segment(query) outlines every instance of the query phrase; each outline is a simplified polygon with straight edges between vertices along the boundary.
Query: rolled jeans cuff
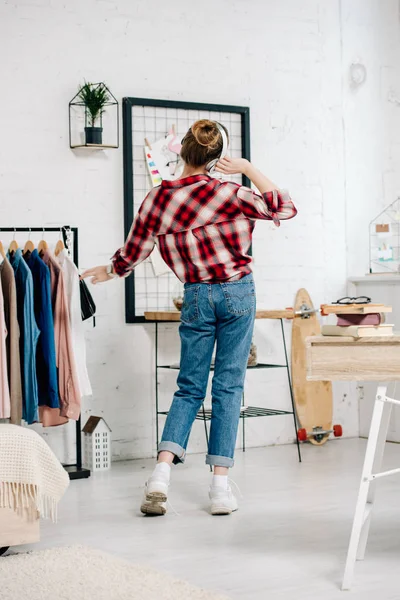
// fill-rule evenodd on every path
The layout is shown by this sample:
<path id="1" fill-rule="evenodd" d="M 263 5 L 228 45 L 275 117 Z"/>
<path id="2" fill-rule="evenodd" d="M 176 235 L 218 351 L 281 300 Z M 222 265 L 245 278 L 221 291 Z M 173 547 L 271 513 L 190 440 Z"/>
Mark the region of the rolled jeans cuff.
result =
<path id="1" fill-rule="evenodd" d="M 229 467 L 227 468 L 233 467 L 234 463 L 234 459 L 229 457 L 214 455 L 207 455 L 206 458 L 206 464 L 209 465 L 224 467 Z"/>
<path id="2" fill-rule="evenodd" d="M 186 453 L 185 449 L 178 444 L 174 442 L 166 441 L 162 441 L 158 447 L 158 454 L 162 451 L 169 451 L 175 455 L 173 462 L 174 464 L 181 463 L 185 462 Z"/>

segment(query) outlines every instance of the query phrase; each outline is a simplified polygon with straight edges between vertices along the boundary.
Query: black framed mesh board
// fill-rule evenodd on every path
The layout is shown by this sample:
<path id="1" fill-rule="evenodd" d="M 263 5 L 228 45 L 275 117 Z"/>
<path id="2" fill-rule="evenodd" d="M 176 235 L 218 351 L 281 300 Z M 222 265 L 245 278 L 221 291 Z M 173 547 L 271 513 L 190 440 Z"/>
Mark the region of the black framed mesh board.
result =
<path id="1" fill-rule="evenodd" d="M 128 234 L 133 220 L 146 195 L 154 185 L 159 185 L 163 178 L 178 179 L 183 168 L 179 156 L 180 142 L 193 122 L 203 117 L 220 122 L 228 129 L 230 138 L 229 154 L 233 157 L 242 157 L 250 159 L 250 142 L 249 111 L 248 107 L 127 97 L 123 99 L 124 187 L 124 218 L 125 238 Z M 126 279 L 125 297 L 126 323 L 140 323 L 145 321 L 144 315 L 145 311 L 166 311 L 175 309 L 174 301 L 183 294 L 183 285 L 162 260 L 156 247 L 149 258 L 136 267 L 132 275 Z M 250 185 L 247 177 L 232 176 L 232 180 L 245 185 Z"/>

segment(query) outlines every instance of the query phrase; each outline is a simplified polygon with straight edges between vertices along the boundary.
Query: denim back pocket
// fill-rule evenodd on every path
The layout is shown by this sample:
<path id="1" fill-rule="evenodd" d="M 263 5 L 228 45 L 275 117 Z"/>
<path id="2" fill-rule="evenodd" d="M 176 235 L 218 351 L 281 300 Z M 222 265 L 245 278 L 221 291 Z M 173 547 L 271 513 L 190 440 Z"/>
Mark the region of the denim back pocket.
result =
<path id="1" fill-rule="evenodd" d="M 193 285 L 185 287 L 184 294 L 183 303 L 181 311 L 181 321 L 187 323 L 191 323 L 199 319 L 199 315 L 198 298 L 200 287 L 200 285 Z"/>
<path id="2" fill-rule="evenodd" d="M 241 315 L 250 313 L 255 309 L 256 303 L 255 285 L 253 280 L 251 279 L 244 282 L 242 281 L 237 281 L 229 283 L 221 283 L 226 303 L 228 312 L 235 314 Z"/>

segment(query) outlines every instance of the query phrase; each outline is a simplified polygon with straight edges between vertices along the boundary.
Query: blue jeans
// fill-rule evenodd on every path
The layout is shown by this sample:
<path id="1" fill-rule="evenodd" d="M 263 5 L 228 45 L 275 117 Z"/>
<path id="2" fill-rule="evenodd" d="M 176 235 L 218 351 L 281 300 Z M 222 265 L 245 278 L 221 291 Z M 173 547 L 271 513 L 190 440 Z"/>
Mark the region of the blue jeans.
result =
<path id="1" fill-rule="evenodd" d="M 211 284 L 204 283 L 194 284 L 186 284 L 180 324 L 181 351 L 180 370 L 177 383 L 179 388 L 174 397 L 165 425 L 158 451 L 169 451 L 175 454 L 175 462 L 184 462 L 187 445 L 192 425 L 205 397 L 214 346 L 216 341 L 216 351 L 215 368 L 212 383 L 212 412 L 209 445 L 206 464 L 232 468 L 238 427 L 245 375 L 254 326 L 256 300 L 253 276 L 250 274 L 237 281 Z"/>

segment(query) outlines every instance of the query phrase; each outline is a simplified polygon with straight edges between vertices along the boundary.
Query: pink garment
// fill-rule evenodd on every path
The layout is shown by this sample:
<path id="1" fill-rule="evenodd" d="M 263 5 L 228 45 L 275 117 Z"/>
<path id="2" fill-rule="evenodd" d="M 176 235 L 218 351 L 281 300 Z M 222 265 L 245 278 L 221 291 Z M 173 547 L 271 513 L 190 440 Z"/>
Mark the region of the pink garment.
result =
<path id="1" fill-rule="evenodd" d="M 69 256 L 67 250 L 63 249 L 58 255 L 56 259 L 62 270 L 66 292 L 71 330 L 71 337 L 81 396 L 88 396 L 92 395 L 92 390 L 88 374 L 86 363 L 86 351 L 84 327 L 84 322 L 82 321 L 80 293 L 79 274 L 77 267 Z"/>
<path id="2" fill-rule="evenodd" d="M 39 409 L 43 426 L 51 426 L 63 424 L 69 419 L 78 420 L 80 413 L 81 397 L 75 363 L 71 336 L 69 312 L 63 275 L 60 266 L 52 255 L 47 250 L 41 257 L 50 270 L 52 302 L 54 322 L 54 328 L 56 352 L 56 362 L 58 370 L 60 405 L 60 409 L 54 409 L 44 406 Z"/>
<path id="3" fill-rule="evenodd" d="M 7 366 L 6 343 L 7 331 L 5 322 L 4 305 L 2 287 L 0 284 L 0 418 L 8 419 L 11 415 L 11 409 Z"/>

